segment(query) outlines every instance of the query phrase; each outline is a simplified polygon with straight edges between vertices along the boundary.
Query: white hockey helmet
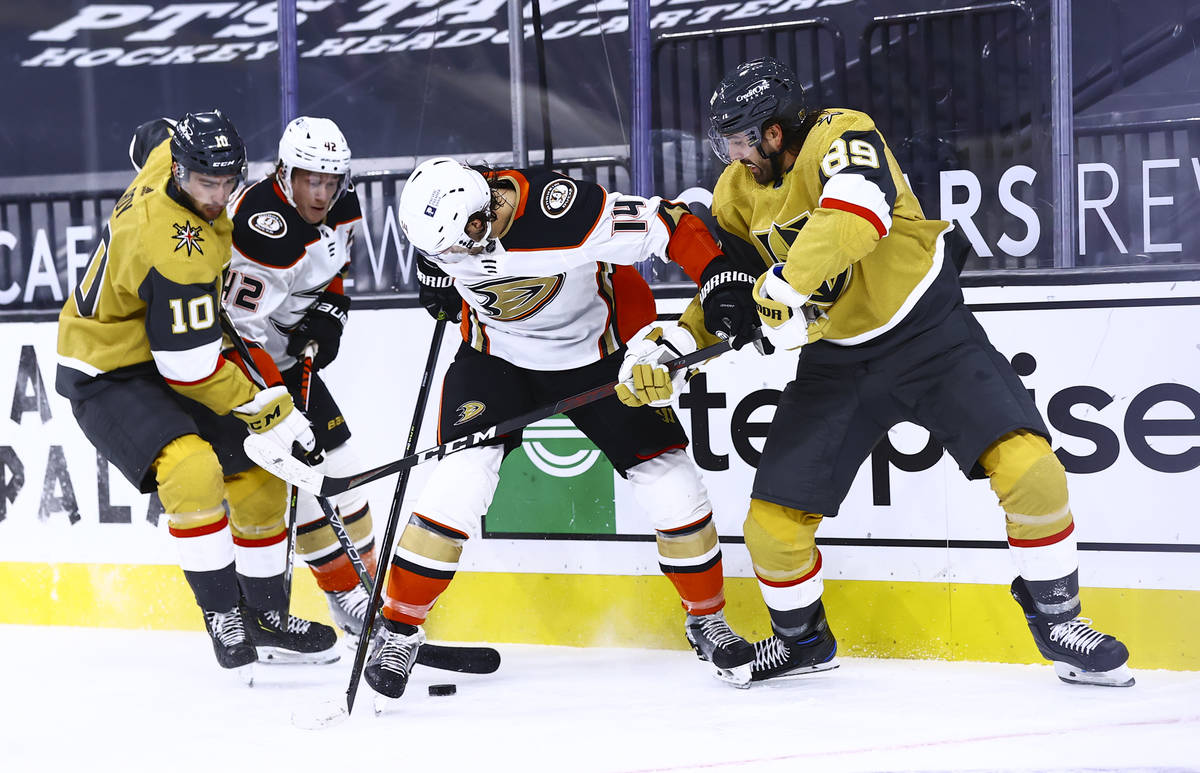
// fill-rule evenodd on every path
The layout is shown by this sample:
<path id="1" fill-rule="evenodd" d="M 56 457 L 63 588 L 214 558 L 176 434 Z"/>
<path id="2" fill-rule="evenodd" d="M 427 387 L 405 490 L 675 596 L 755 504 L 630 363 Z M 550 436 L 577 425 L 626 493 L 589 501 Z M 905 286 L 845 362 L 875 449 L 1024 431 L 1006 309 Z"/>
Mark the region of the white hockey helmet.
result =
<path id="1" fill-rule="evenodd" d="M 411 244 L 428 257 L 440 257 L 445 261 L 449 251 L 477 253 L 490 236 L 492 218 L 490 213 L 491 195 L 487 182 L 480 173 L 447 156 L 427 160 L 418 165 L 404 186 L 399 197 L 398 212 L 401 226 Z M 472 240 L 465 232 L 466 225 L 475 215 L 480 215 L 485 225 L 485 234 L 479 242 Z"/>
<path id="2" fill-rule="evenodd" d="M 349 185 L 351 151 L 342 133 L 334 121 L 329 119 L 302 116 L 291 121 L 285 129 L 279 143 L 277 180 L 289 204 L 295 206 L 292 187 L 292 173 L 294 169 L 340 175 L 341 181 L 335 200 L 343 194 Z"/>

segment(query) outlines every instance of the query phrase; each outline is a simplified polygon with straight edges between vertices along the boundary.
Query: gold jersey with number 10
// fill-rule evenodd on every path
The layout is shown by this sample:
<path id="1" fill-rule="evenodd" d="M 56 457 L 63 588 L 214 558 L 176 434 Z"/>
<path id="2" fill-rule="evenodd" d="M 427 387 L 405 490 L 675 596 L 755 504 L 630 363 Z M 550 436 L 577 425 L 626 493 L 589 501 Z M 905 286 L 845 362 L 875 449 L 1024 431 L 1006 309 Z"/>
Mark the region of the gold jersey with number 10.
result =
<path id="1" fill-rule="evenodd" d="M 236 366 L 221 355 L 223 339 L 218 317 L 222 270 L 230 258 L 232 224 L 224 212 L 211 223 L 193 209 L 187 198 L 172 181 L 169 139 L 159 144 L 116 204 L 83 275 L 59 314 L 57 390 L 69 398 L 84 398 L 106 380 L 156 371 L 173 389 L 221 414 L 252 399 L 257 389 Z"/>

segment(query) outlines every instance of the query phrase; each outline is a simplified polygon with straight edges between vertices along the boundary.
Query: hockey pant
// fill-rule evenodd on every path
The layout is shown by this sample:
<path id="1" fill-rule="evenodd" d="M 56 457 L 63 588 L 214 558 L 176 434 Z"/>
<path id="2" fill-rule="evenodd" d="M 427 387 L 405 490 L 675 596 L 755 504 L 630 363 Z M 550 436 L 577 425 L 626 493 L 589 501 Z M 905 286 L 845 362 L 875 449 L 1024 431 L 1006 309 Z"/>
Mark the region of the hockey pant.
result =
<path id="1" fill-rule="evenodd" d="M 300 491 L 297 501 L 297 528 L 296 551 L 310 567 L 320 589 L 329 592 L 349 590 L 359 583 L 357 573 L 315 497 Z M 375 576 L 376 566 L 372 519 L 366 497 L 361 488 L 351 490 L 330 498 L 330 504 L 341 518 L 347 533 L 362 559 L 370 576 Z M 326 452 L 324 461 L 319 468 L 325 475 L 349 476 L 362 469 L 362 464 L 347 442 Z"/>
<path id="2" fill-rule="evenodd" d="M 283 482 L 257 467 L 225 478 L 213 448 L 198 436 L 191 434 L 174 439 L 161 451 L 154 464 L 159 496 L 169 519 L 169 530 L 178 551 L 179 563 L 201 609 L 226 612 L 244 599 L 248 606 L 259 611 L 282 607 L 286 558 L 285 489 Z"/>
<path id="3" fill-rule="evenodd" d="M 388 619 L 417 626 L 423 623 L 436 601 L 454 577 L 465 541 L 478 533 L 480 519 L 490 506 L 498 481 L 504 451 L 501 446 L 480 446 L 452 454 L 438 461 L 400 538 L 392 560 L 383 612 Z M 690 613 L 698 615 L 713 613 L 724 606 L 721 554 L 708 498 L 693 462 L 682 450 L 673 448 L 626 471 L 639 505 L 650 515 L 657 537 L 660 567 L 679 593 L 683 606 Z"/>
<path id="4" fill-rule="evenodd" d="M 979 460 L 1004 511 L 1010 551 L 1021 575 L 1029 584 L 1042 612 L 1058 616 L 1079 614 L 1076 549 L 1072 518 L 1067 495 L 1065 470 L 1042 436 L 1022 430 L 1003 435 L 982 454 Z M 815 534 L 823 516 L 752 498 L 744 529 L 747 548 L 776 633 L 787 639 L 804 633 L 823 591 L 821 554 L 815 543 Z"/>

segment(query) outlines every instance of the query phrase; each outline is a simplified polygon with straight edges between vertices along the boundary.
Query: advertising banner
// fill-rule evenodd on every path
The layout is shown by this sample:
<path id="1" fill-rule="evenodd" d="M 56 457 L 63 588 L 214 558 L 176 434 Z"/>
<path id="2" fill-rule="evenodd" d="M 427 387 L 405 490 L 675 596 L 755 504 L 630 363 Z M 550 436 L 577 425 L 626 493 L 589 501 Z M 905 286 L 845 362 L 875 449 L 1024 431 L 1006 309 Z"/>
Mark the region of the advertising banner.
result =
<path id="1" fill-rule="evenodd" d="M 1200 523 L 1193 517 L 1200 478 L 1200 354 L 1182 332 L 1200 326 L 1200 285 L 1179 283 L 1170 288 L 1148 285 L 968 289 L 967 297 L 999 350 L 1011 360 L 1049 422 L 1053 446 L 1067 469 L 1086 585 L 1200 590 Z M 66 401 L 53 392 L 55 324 L 9 323 L 0 339 L 0 392 L 8 409 L 0 436 L 0 561 L 66 561 L 174 563 L 157 500 L 137 493 L 81 436 Z M 986 481 L 968 482 L 923 429 L 898 424 L 864 464 L 838 517 L 825 520 L 818 537 L 832 578 L 1005 582 L 1011 573 L 1001 512 Z M 627 485 L 565 419 L 557 416 L 528 428 L 523 445 L 505 459 L 496 500 L 464 554 L 465 570 L 574 573 L 655 574 L 657 563 L 649 520 L 634 504 Z M 740 534 L 754 470 L 779 392 L 793 373 L 794 357 L 740 351 L 711 362 L 680 397 L 680 415 L 708 489 L 731 576 L 751 576 Z M 326 376 L 347 417 L 366 467 L 399 457 L 411 406 L 430 322 L 422 309 L 353 312 L 341 356 Z M 376 513 L 384 513 L 395 483 L 389 478 L 368 488 Z M 411 479 L 406 506 L 411 508 L 429 468 L 421 466 Z M 428 417 L 419 446 L 433 445 L 433 417 Z M 404 330 L 380 350 L 378 332 Z M 679 311 L 674 301 L 660 304 L 660 312 Z M 443 366 L 456 347 L 444 346 Z"/>

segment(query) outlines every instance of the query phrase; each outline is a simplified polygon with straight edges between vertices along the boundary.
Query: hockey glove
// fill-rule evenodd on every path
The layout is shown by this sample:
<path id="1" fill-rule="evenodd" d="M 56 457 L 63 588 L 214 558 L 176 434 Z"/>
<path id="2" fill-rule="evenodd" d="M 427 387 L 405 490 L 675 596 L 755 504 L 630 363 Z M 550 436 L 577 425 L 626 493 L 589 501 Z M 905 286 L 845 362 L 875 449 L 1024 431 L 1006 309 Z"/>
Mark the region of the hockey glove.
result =
<path id="1" fill-rule="evenodd" d="M 725 256 L 716 256 L 705 268 L 701 276 L 699 296 L 704 316 L 704 323 L 709 332 L 724 340 L 732 339 L 732 347 L 737 350 L 744 344 L 747 335 L 759 325 L 752 297 L 754 277 L 742 271 L 735 269 Z"/>
<path id="2" fill-rule="evenodd" d="M 635 335 L 627 350 L 618 375 L 618 383 L 615 390 L 619 400 L 624 404 L 631 407 L 646 405 L 661 407 L 670 405 L 674 395 L 682 386 L 686 376 L 686 367 L 670 373 L 663 364 L 679 357 L 697 351 L 697 345 L 691 334 L 684 329 L 675 325 L 649 326 Z"/>
<path id="3" fill-rule="evenodd" d="M 419 283 L 419 302 L 435 320 L 442 319 L 457 323 L 461 320 L 462 300 L 453 283 L 453 279 L 434 263 L 418 253 L 417 264 L 417 275 Z"/>
<path id="4" fill-rule="evenodd" d="M 828 318 L 815 307 L 808 305 L 809 296 L 799 292 L 782 277 L 783 264 L 775 264 L 756 281 L 753 290 L 753 298 L 767 338 L 777 347 L 789 350 L 798 350 L 805 344 L 820 339 Z"/>
<path id="5" fill-rule="evenodd" d="M 302 412 L 296 409 L 291 396 L 285 386 L 274 386 L 258 392 L 252 400 L 233 409 L 233 415 L 245 422 L 251 431 L 267 439 L 288 452 L 313 464 L 321 462 L 322 456 L 309 422 Z"/>
<path id="6" fill-rule="evenodd" d="M 330 364 L 336 357 L 339 349 L 340 341 L 351 303 L 350 298 L 340 293 L 324 290 L 309 308 L 303 317 L 290 333 L 286 353 L 296 358 L 310 342 L 317 344 L 317 351 L 313 363 L 313 370 L 318 370 Z"/>

